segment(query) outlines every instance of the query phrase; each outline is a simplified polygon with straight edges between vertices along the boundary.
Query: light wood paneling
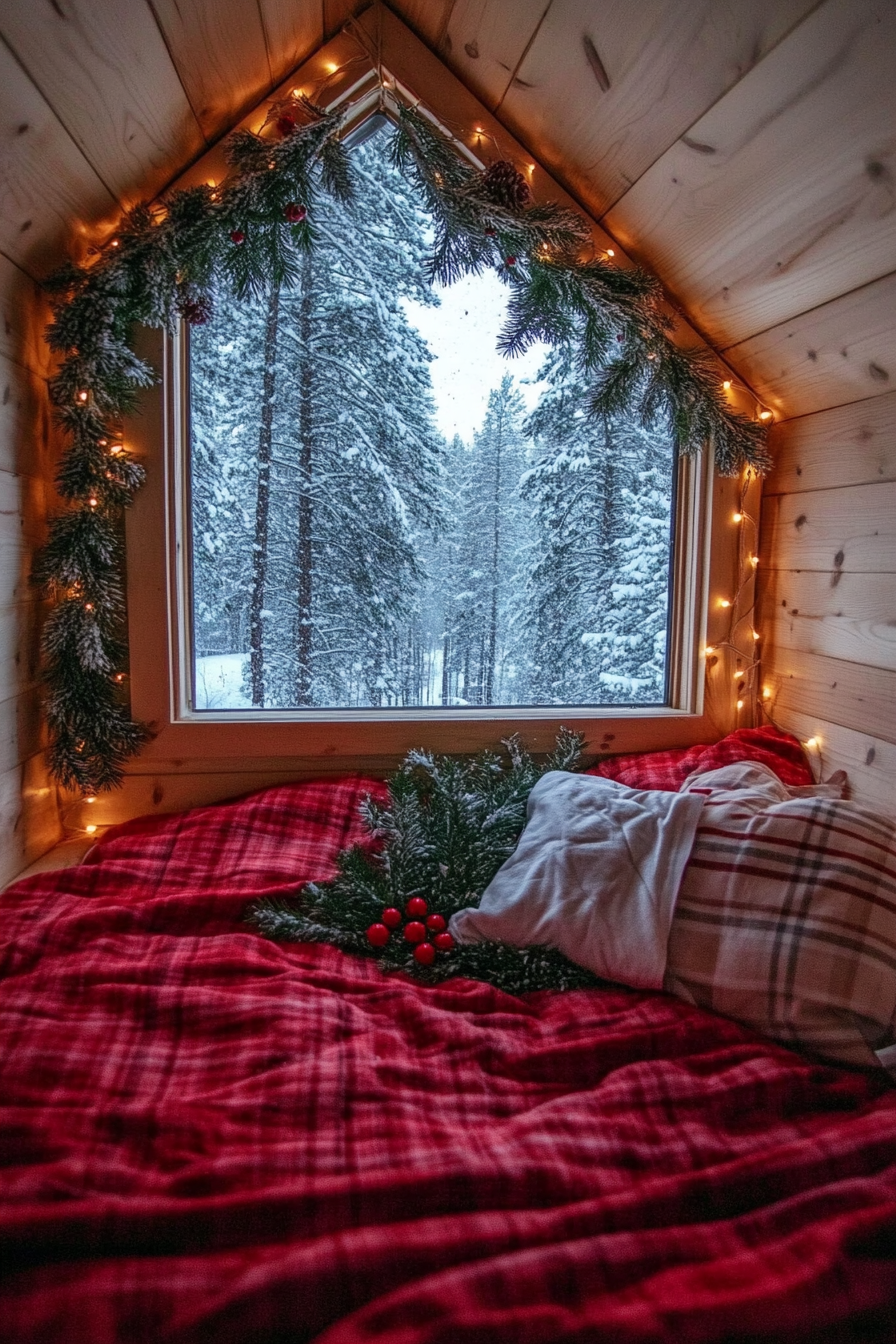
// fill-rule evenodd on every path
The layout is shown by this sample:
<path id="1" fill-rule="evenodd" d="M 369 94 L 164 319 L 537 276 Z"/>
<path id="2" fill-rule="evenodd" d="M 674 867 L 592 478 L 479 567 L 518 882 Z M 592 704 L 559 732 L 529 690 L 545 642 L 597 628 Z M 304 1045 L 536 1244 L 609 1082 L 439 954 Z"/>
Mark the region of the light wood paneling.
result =
<path id="1" fill-rule="evenodd" d="M 14 606 L 0 607 L 0 700 L 21 689 L 26 689 L 36 684 L 39 673 L 39 656 L 38 619 L 40 614 L 37 599 L 33 597 Z"/>
<path id="2" fill-rule="evenodd" d="M 39 856 L 57 844 L 61 837 L 55 787 L 48 777 L 43 754 L 38 754 L 0 774 L 0 886 L 10 881 Z"/>
<path id="3" fill-rule="evenodd" d="M 896 671 L 896 578 L 891 574 L 839 573 L 835 585 L 830 574 L 816 571 L 773 571 L 765 576 L 762 607 L 762 630 L 774 649 L 821 654 L 870 666 Z"/>
<path id="4" fill-rule="evenodd" d="M 272 82 L 277 82 L 310 54 L 324 40 L 324 0 L 305 0 L 304 4 L 292 0 L 258 0 L 265 35 Z"/>
<path id="5" fill-rule="evenodd" d="M 819 746 L 807 749 L 817 776 L 827 778 L 837 770 L 846 770 L 849 781 L 849 798 L 859 804 L 892 816 L 896 813 L 896 747 L 876 737 L 830 722 L 823 717 L 792 710 L 785 720 L 777 719 L 779 726 L 793 733 L 804 742 L 817 738 Z"/>
<path id="6" fill-rule="evenodd" d="M 771 689 L 770 709 L 773 716 L 786 724 L 793 713 L 808 714 L 890 743 L 896 743 L 896 672 L 864 666 L 835 658 L 784 649 L 774 649 L 767 653 L 763 663 L 763 684 Z"/>
<path id="7" fill-rule="evenodd" d="M 896 377 L 896 274 L 886 277 L 727 349 L 725 357 L 787 419 L 892 391 Z"/>
<path id="8" fill-rule="evenodd" d="M 887 0 L 828 0 L 738 83 L 640 178 L 604 221 L 626 247 L 657 270 L 671 290 L 685 299 L 689 313 L 713 342 L 730 345 L 896 270 L 894 175 L 896 168 L 896 87 L 892 60 L 896 42 L 896 7 Z"/>
<path id="9" fill-rule="evenodd" d="M 42 474 L 48 470 L 50 458 L 49 450 L 50 414 L 45 385 L 37 376 L 0 355 L 0 471 L 13 473 Z"/>
<path id="10" fill-rule="evenodd" d="M 106 215 L 115 208 L 113 197 L 62 124 L 6 46 L 0 42 L 0 250 L 33 276 L 61 262 L 63 245 L 77 233 L 80 222 Z"/>
<path id="11" fill-rule="evenodd" d="M 501 118 L 598 217 L 618 200 L 666 149 L 755 64 L 811 9 L 816 0 L 637 0 L 610 0 L 584 5 L 579 0 L 554 0 L 500 107 Z M 611 83 L 603 92 L 588 61 L 582 40 L 586 36 L 592 41 Z"/>
<path id="12" fill-rule="evenodd" d="M 0 701 L 0 775 L 14 768 L 43 749 L 45 742 L 42 720 L 39 687 L 29 687 L 16 695 Z"/>
<path id="13" fill-rule="evenodd" d="M 215 138 L 224 126 L 231 124 L 272 82 L 262 19 L 257 5 L 240 0 L 216 0 L 212 6 L 203 0 L 149 0 L 182 84 L 206 138 Z M 293 11 L 300 11 L 307 7 L 293 5 Z"/>
<path id="14" fill-rule="evenodd" d="M 30 77 L 111 192 L 125 203 L 151 195 L 171 178 L 176 170 L 204 147 L 203 136 L 146 0 L 129 0 L 124 10 L 119 0 L 51 0 L 5 0 L 0 15 L 0 31 Z M 51 179 L 46 163 L 38 164 L 45 187 Z"/>
<path id="15" fill-rule="evenodd" d="M 439 51 L 444 58 L 445 54 L 443 42 L 447 29 L 448 22 L 457 6 L 457 0 L 399 0 L 393 6 L 412 30 L 432 48 Z"/>
<path id="16" fill-rule="evenodd" d="M 45 377 L 50 370 L 51 358 L 49 349 L 43 337 L 46 322 L 50 316 L 49 309 L 37 284 L 6 256 L 0 253 L 0 356 Z"/>
<path id="17" fill-rule="evenodd" d="M 896 391 L 889 394 L 780 423 L 771 432 L 770 445 L 775 464 L 763 484 L 763 496 L 896 480 Z"/>
<path id="18" fill-rule="evenodd" d="M 896 573 L 896 483 L 884 483 L 769 497 L 765 502 L 762 515 L 761 554 L 763 566 L 782 570 L 805 569 L 826 571 L 834 582 L 842 570 L 873 574 Z"/>
<path id="19" fill-rule="evenodd" d="M 499 105 L 513 79 L 518 66 L 550 5 L 550 0 L 520 0 L 511 7 L 499 0 L 455 0 L 440 47 L 440 53 L 452 69 L 488 108 L 493 110 Z"/>

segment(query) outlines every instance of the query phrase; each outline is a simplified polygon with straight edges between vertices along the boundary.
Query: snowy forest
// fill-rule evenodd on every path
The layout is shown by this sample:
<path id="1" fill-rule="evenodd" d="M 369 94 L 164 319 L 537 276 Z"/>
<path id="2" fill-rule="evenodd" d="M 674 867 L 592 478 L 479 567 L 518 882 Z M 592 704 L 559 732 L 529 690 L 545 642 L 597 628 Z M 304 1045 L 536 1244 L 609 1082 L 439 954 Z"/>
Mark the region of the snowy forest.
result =
<path id="1" fill-rule="evenodd" d="M 430 225 L 407 182 L 389 160 L 385 134 L 378 133 L 352 151 L 358 190 L 352 203 L 321 203 L 314 212 L 314 248 L 304 255 L 299 283 L 252 300 L 220 302 L 211 321 L 190 331 L 190 431 L 194 669 L 196 709 L 643 705 L 665 701 L 674 454 L 668 433 L 621 420 L 598 421 L 588 414 L 587 381 L 563 348 L 547 350 L 528 405 L 512 362 L 488 395 L 480 425 L 466 438 L 441 432 L 431 373 L 435 353 L 412 322 L 414 307 L 440 305 L 425 271 Z"/>

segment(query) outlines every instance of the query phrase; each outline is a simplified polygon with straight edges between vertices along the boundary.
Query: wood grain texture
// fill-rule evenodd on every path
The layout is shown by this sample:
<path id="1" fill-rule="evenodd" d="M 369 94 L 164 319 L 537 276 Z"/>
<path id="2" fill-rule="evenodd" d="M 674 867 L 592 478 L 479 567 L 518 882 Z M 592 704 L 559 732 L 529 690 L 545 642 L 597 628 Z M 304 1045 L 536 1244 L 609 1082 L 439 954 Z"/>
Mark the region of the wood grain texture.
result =
<path id="1" fill-rule="evenodd" d="M 30 276 L 7 257 L 0 252 L 0 356 L 43 377 L 49 374 L 51 363 L 51 354 L 44 338 L 45 327 L 50 315 L 49 307 L 43 292 Z"/>
<path id="2" fill-rule="evenodd" d="M 450 67 L 490 110 L 496 110 L 513 80 L 517 68 L 550 5 L 550 0 L 519 0 L 511 6 L 500 0 L 455 0 L 440 47 L 440 53 Z"/>
<path id="3" fill-rule="evenodd" d="M 65 247 L 92 218 L 107 216 L 116 209 L 114 198 L 44 98 L 25 73 L 7 46 L 0 40 L 0 251 L 34 277 L 60 264 Z"/>
<path id="4" fill-rule="evenodd" d="M 46 385 L 42 378 L 0 354 L 0 471 L 40 476 L 47 474 L 50 468 L 51 417 Z"/>
<path id="5" fill-rule="evenodd" d="M 896 582 L 893 575 L 841 572 L 834 585 L 830 574 L 816 571 L 776 571 L 765 574 L 762 587 L 760 630 L 773 649 L 820 654 L 874 667 L 896 670 Z"/>
<path id="6" fill-rule="evenodd" d="M 29 76 L 111 193 L 125 205 L 153 194 L 205 145 L 203 136 L 146 0 L 130 0 L 124 9 L 118 0 L 5 0 L 0 13 L 0 32 Z M 46 165 L 41 165 L 44 183 L 48 180 Z"/>
<path id="7" fill-rule="evenodd" d="M 768 707 L 774 719 L 779 720 L 794 712 L 812 716 L 896 744 L 896 671 L 861 666 L 853 662 L 805 652 L 776 648 L 766 652 L 762 668 L 763 685 L 772 691 Z"/>
<path id="8" fill-rule="evenodd" d="M 0 887 L 12 880 L 41 855 L 55 846 L 62 837 L 55 787 L 49 779 L 44 758 L 41 752 L 0 774 Z"/>
<path id="9" fill-rule="evenodd" d="M 45 735 L 42 717 L 40 691 L 38 687 L 31 686 L 13 696 L 0 701 L 0 775 L 14 768 L 43 749 L 45 745 Z"/>
<path id="10" fill-rule="evenodd" d="M 42 613 L 37 599 L 33 595 L 14 606 L 0 607 L 0 701 L 36 684 L 39 673 L 39 619 Z"/>
<path id="11" fill-rule="evenodd" d="M 637 0 L 610 0 L 582 5 L 581 0 L 554 0 L 500 107 L 501 118 L 598 218 L 643 175 L 660 155 L 757 62 L 811 9 L 816 0 Z M 582 39 L 589 36 L 611 81 L 609 91 L 601 91 L 588 61 Z"/>
<path id="12" fill-rule="evenodd" d="M 148 0 L 180 79 L 203 133 L 208 140 L 214 139 L 267 90 L 273 81 L 261 15 L 256 4 L 240 0 L 215 0 L 213 5 L 205 0 Z M 295 5 L 294 10 L 302 12 L 308 7 Z"/>
<path id="13" fill-rule="evenodd" d="M 896 794 L 893 789 L 896 778 L 896 747 L 878 737 L 831 723 L 826 718 L 795 710 L 776 714 L 776 725 L 786 731 L 790 731 L 804 742 L 816 737 L 819 746 L 808 751 L 818 778 L 828 778 L 837 770 L 846 770 L 849 782 L 848 797 L 857 804 L 880 811 L 889 816 L 896 814 Z"/>
<path id="14" fill-rule="evenodd" d="M 826 572 L 835 586 L 842 571 L 875 574 L 896 574 L 896 483 L 883 483 L 768 497 L 763 505 L 760 554 L 763 567 L 786 570 L 816 570 Z"/>
<path id="15" fill-rule="evenodd" d="M 668 287 L 684 301 L 689 314 L 716 345 L 731 345 L 896 270 L 896 7 L 887 0 L 827 0 L 680 137 L 619 201 L 603 222 L 631 252 L 658 272 Z"/>
<path id="16" fill-rule="evenodd" d="M 265 35 L 268 59 L 272 83 L 281 80 L 298 64 L 307 58 L 324 39 L 324 0 L 257 0 Z"/>
<path id="17" fill-rule="evenodd" d="M 892 392 L 896 378 L 896 273 L 802 314 L 792 320 L 726 349 L 728 362 L 786 419 Z"/>
<path id="18" fill-rule="evenodd" d="M 764 481 L 763 496 L 896 480 L 896 392 L 885 395 L 776 424 L 770 434 L 770 446 L 774 462 L 773 469 Z"/>

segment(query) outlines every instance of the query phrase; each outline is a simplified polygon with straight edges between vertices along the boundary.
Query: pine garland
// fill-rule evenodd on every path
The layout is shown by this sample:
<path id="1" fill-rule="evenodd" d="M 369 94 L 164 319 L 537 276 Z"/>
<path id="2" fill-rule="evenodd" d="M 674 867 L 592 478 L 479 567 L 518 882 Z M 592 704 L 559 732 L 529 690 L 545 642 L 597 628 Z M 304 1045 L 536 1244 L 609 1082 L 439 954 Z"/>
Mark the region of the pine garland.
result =
<path id="1" fill-rule="evenodd" d="M 344 114 L 326 112 L 304 98 L 273 104 L 260 135 L 240 129 L 226 143 L 228 174 L 222 185 L 185 187 L 159 206 L 139 205 L 126 216 L 118 233 L 86 266 L 69 265 L 49 280 L 55 313 L 46 338 L 61 362 L 49 386 L 57 420 L 70 441 L 55 480 L 68 509 L 50 521 L 50 537 L 32 577 L 57 604 L 44 628 L 43 648 L 51 774 L 62 784 L 87 795 L 119 785 L 125 763 L 149 736 L 145 727 L 130 718 L 126 697 L 121 511 L 130 505 L 145 473 L 121 442 L 122 421 L 157 375 L 130 348 L 136 325 L 174 329 L 179 320 L 206 322 L 219 295 L 246 297 L 298 282 L 302 254 L 314 245 L 314 207 L 322 191 L 344 201 L 352 194 L 351 164 L 340 138 Z M 531 203 L 528 186 L 513 166 L 502 160 L 481 172 L 460 157 L 451 141 L 418 111 L 400 107 L 393 142 L 394 160 L 417 185 L 436 226 L 430 275 L 442 283 L 495 266 L 512 290 L 500 349 L 512 356 L 538 341 L 572 346 L 593 384 L 592 409 L 597 417 L 633 409 L 648 424 L 667 416 L 681 452 L 692 453 L 711 443 L 720 470 L 731 475 L 747 464 L 762 472 L 768 466 L 764 428 L 731 410 L 721 395 L 713 359 L 707 351 L 682 350 L 671 341 L 659 283 L 640 269 L 619 269 L 600 259 L 581 260 L 591 234 L 583 218 L 552 203 Z"/>
<path id="2" fill-rule="evenodd" d="M 423 899 L 429 912 L 448 918 L 457 911 L 478 904 L 485 887 L 514 849 L 525 824 L 527 798 L 537 779 L 548 770 L 572 770 L 580 759 L 582 736 L 561 728 L 555 751 L 539 766 L 521 746 L 517 735 L 506 740 L 507 764 L 494 752 L 459 758 L 412 750 L 388 784 L 389 800 L 384 806 L 367 797 L 361 809 L 370 839 L 339 855 L 337 877 L 330 883 L 309 883 L 295 899 L 264 899 L 248 908 L 247 921 L 264 935 L 278 941 L 324 942 L 357 954 L 374 956 L 385 971 L 406 971 L 431 984 L 458 975 L 485 980 L 510 993 L 587 987 L 600 983 L 592 974 L 572 963 L 557 950 L 543 946 L 521 950 L 494 943 L 459 946 L 437 954 L 432 966 L 421 966 L 400 927 L 394 929 L 384 948 L 371 947 L 366 931 L 389 909 L 405 912 L 410 901 Z"/>

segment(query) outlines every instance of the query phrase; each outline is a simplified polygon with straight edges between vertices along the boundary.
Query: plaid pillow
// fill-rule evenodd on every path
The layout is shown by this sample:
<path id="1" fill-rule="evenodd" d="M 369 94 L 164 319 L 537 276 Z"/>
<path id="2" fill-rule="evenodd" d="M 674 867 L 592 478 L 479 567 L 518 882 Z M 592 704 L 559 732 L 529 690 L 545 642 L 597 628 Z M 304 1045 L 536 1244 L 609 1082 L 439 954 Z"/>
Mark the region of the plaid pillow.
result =
<path id="1" fill-rule="evenodd" d="M 813 789 L 795 797 L 775 780 L 784 799 L 758 808 L 748 789 L 740 801 L 720 779 L 728 770 L 689 779 L 684 788 L 708 793 L 676 905 L 669 941 L 665 988 L 685 1000 L 733 1018 L 788 1045 L 840 1062 L 867 1067 L 880 1065 L 875 1052 L 896 1043 L 896 823 Z"/>

